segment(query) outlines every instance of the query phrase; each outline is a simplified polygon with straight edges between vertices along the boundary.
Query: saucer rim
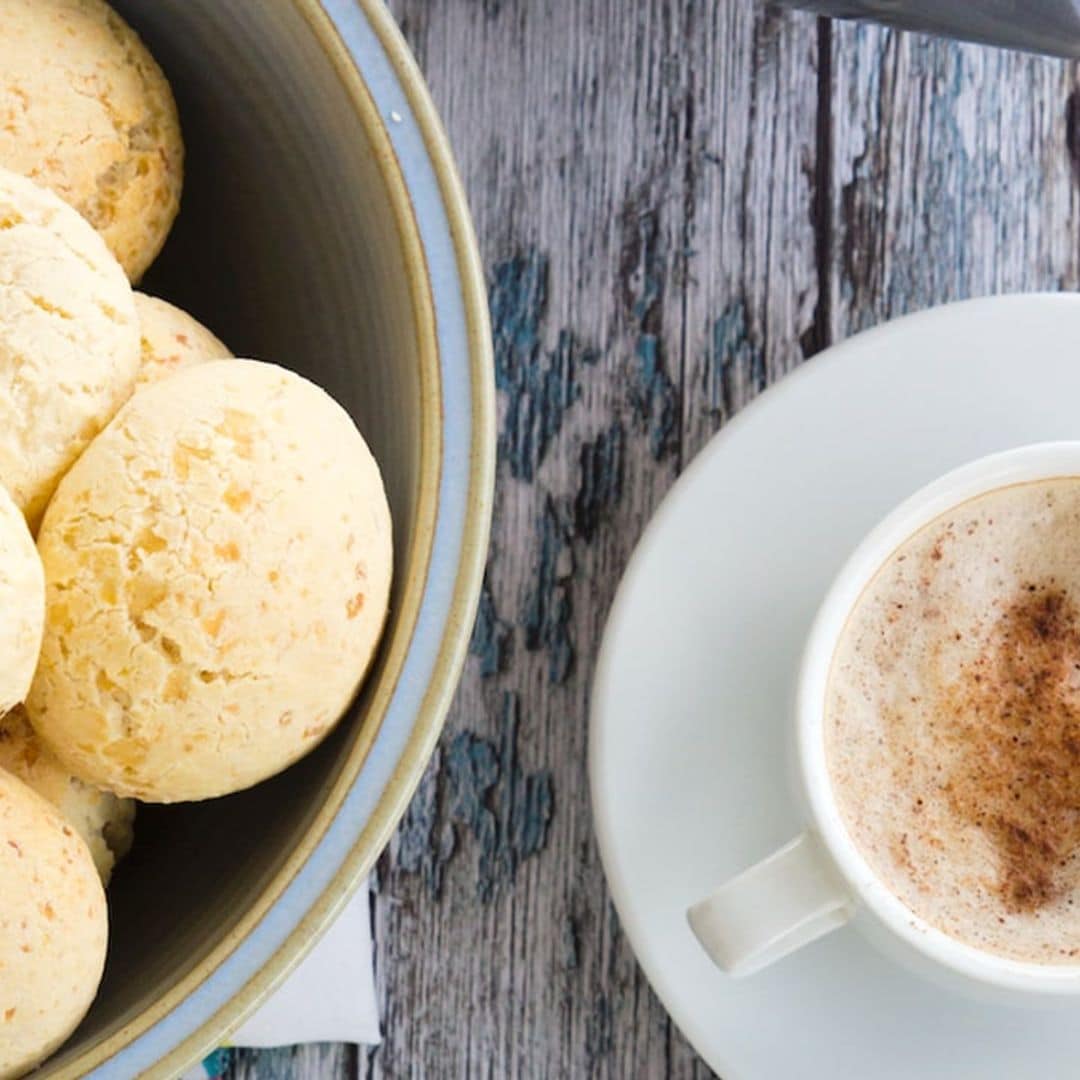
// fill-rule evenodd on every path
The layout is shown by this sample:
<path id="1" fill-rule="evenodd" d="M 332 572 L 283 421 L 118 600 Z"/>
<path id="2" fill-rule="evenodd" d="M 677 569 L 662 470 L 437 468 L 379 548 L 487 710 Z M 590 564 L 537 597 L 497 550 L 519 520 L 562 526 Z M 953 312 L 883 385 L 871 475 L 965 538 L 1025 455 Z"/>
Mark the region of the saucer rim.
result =
<path id="1" fill-rule="evenodd" d="M 802 382 L 829 367 L 846 361 L 849 355 L 867 352 L 881 339 L 934 328 L 933 323 L 950 324 L 951 332 L 1000 309 L 1014 309 L 1013 315 L 1026 308 L 1068 308 L 1075 314 L 1080 308 L 1080 293 L 1035 291 L 975 297 L 945 303 L 899 316 L 853 334 L 816 354 L 772 384 L 723 424 L 682 471 L 660 501 L 641 534 L 626 565 L 605 620 L 593 674 L 588 711 L 587 772 L 594 833 L 608 890 L 628 943 L 651 988 L 675 1024 L 706 1063 L 727 1080 L 741 1080 L 744 1074 L 712 1046 L 695 1018 L 682 1009 L 675 996 L 675 984 L 642 955 L 648 936 L 644 922 L 629 901 L 630 886 L 616 860 L 615 843 L 617 829 L 604 788 L 610 781 L 604 766 L 609 756 L 606 746 L 616 722 L 607 718 L 612 695 L 611 668 L 616 647 L 614 641 L 640 584 L 639 578 L 681 502 L 683 490 L 691 486 L 698 473 L 706 473 L 715 457 L 725 452 L 728 443 L 762 412 L 801 387 Z"/>

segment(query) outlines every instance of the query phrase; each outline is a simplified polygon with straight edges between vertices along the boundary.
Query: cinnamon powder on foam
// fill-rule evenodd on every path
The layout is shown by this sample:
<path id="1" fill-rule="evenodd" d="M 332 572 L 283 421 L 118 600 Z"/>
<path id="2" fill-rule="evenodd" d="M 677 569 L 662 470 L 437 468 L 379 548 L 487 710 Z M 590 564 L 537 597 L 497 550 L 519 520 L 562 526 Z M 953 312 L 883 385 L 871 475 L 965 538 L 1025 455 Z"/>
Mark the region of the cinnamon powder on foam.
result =
<path id="1" fill-rule="evenodd" d="M 1072 905 L 1080 886 L 1080 477 L 1005 488 L 958 507 L 911 537 L 890 557 L 858 601 L 838 646 L 829 682 L 826 734 L 831 780 L 846 824 L 872 867 L 912 910 L 947 932 L 980 948 L 1036 962 L 1075 962 L 1080 953 L 1080 908 Z"/>
<path id="2" fill-rule="evenodd" d="M 1035 910 L 1061 896 L 1060 872 L 1080 843 L 1080 694 L 1076 691 L 1080 669 L 1080 611 L 1067 593 L 1052 582 L 1029 583 L 1009 603 L 990 631 L 988 648 L 966 666 L 943 711 L 944 737 L 956 741 L 961 753 L 943 788 L 957 814 L 984 832 L 991 841 L 999 859 L 999 886 L 1003 902 L 1011 911 Z"/>

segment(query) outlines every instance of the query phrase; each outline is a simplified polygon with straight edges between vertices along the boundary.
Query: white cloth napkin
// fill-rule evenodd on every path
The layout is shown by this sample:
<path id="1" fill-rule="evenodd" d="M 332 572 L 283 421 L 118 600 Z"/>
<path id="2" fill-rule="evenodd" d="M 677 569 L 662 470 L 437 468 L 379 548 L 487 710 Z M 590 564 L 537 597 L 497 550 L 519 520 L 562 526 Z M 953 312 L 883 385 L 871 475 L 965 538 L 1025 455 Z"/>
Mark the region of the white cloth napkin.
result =
<path id="1" fill-rule="evenodd" d="M 381 1040 L 375 991 L 371 931 L 370 896 L 368 882 L 364 882 L 335 922 L 280 988 L 229 1038 L 230 1047 L 267 1047 L 317 1042 L 344 1042 L 375 1045 Z M 190 1071 L 184 1080 L 197 1080 L 216 1074 L 212 1067 L 203 1067 Z"/>

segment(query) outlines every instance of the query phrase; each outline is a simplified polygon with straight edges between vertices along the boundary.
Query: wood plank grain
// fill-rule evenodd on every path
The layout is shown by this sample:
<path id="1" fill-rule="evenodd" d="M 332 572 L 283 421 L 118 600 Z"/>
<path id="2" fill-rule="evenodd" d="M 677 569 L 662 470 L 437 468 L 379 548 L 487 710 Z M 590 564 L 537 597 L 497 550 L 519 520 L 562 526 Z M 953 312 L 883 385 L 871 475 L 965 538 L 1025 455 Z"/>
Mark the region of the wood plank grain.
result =
<path id="1" fill-rule="evenodd" d="M 836 23 L 833 34 L 834 109 L 834 233 L 830 263 L 832 331 L 837 338 L 892 316 L 952 299 L 1015 290 L 1076 288 L 1080 280 L 1080 202 L 1077 184 L 1077 66 L 1073 63 L 1003 50 L 961 44 L 869 26 Z"/>
<path id="2" fill-rule="evenodd" d="M 360 1053 L 357 1047 L 344 1044 L 328 1044 L 330 1043 L 260 1050 L 252 1049 L 236 1049 L 228 1052 L 228 1067 L 221 1075 L 232 1080 L 325 1080 L 329 1078 L 352 1079 L 358 1077 Z"/>
<path id="3" fill-rule="evenodd" d="M 511 0 L 396 0 L 391 4 L 417 53 L 449 129 L 473 207 L 491 285 L 500 403 L 500 477 L 492 555 L 471 658 L 440 750 L 380 871 L 377 917 L 378 974 L 387 1040 L 363 1060 L 371 1077 L 707 1076 L 644 983 L 610 907 L 591 834 L 584 756 L 588 681 L 607 606 L 634 541 L 673 477 L 724 421 L 807 354 L 868 324 L 946 299 L 1016 288 L 1076 288 L 1080 277 L 1080 102 L 1075 65 L 874 28 L 760 13 L 748 0 L 576 0 L 554 5 Z M 290 1056 L 237 1055 L 232 1074 L 350 1075 L 356 1061 L 319 1049 Z"/>
<path id="4" fill-rule="evenodd" d="M 607 609 L 635 540 L 682 465 L 719 423 L 801 355 L 800 337 L 813 325 L 817 281 L 811 206 L 815 176 L 817 28 L 807 16 L 773 18 L 745 2 L 578 0 L 546 5 L 517 0 L 397 0 L 392 6 L 417 54 L 446 123 L 470 197 L 489 278 L 500 407 L 500 468 L 492 552 L 472 656 L 437 756 L 380 871 L 377 907 L 378 971 L 386 1040 L 367 1063 L 372 1077 L 708 1076 L 645 983 L 610 906 L 591 829 L 585 758 L 589 677 Z"/>
<path id="5" fill-rule="evenodd" d="M 686 342 L 683 455 L 689 461 L 721 424 L 800 361 L 828 343 L 820 302 L 816 248 L 819 233 L 830 226 L 818 209 L 829 205 L 828 156 L 819 162 L 818 76 L 822 48 L 828 63 L 828 23 L 789 13 L 755 17 L 753 5 L 730 2 L 706 4 L 692 74 L 695 86 L 695 141 L 688 159 L 687 187 L 692 198 L 683 294 Z"/>

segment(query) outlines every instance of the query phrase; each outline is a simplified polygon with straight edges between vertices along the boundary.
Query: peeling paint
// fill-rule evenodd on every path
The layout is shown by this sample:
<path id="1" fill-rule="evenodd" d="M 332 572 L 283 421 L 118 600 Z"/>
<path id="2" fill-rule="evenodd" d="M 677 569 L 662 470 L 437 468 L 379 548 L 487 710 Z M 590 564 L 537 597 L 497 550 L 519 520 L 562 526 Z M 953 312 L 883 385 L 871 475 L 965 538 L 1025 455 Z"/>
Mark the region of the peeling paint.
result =
<path id="1" fill-rule="evenodd" d="M 766 388 L 767 376 L 763 352 L 751 339 L 745 302 L 741 297 L 729 305 L 714 321 L 712 330 L 711 377 L 712 386 L 710 396 L 712 407 L 726 418 L 732 416 L 753 397 Z"/>
<path id="2" fill-rule="evenodd" d="M 225 1048 L 219 1048 L 203 1059 L 202 1066 L 209 1080 L 216 1080 L 225 1075 L 232 1065 L 232 1052 Z"/>
<path id="3" fill-rule="evenodd" d="M 428 895 L 436 900 L 441 894 L 445 867 L 453 855 L 456 847 L 454 831 L 448 823 L 440 824 L 439 787 L 439 755 L 436 754 L 421 780 L 414 796 L 410 802 L 397 834 L 397 863 L 401 870 L 413 874 L 419 874 Z"/>
<path id="4" fill-rule="evenodd" d="M 575 532 L 587 543 L 591 543 L 601 525 L 622 498 L 625 462 L 625 436 L 622 424 L 617 421 L 595 439 L 582 445 L 579 456 L 580 480 L 574 503 L 574 518 Z"/>
<path id="5" fill-rule="evenodd" d="M 257 1077 L 261 1080 L 293 1080 L 304 1073 L 306 1048 L 301 1045 L 275 1048 L 231 1048 L 217 1051 L 218 1056 L 213 1055 L 203 1061 L 203 1066 L 207 1071 L 208 1076 L 222 1078 Z M 347 1067 L 347 1060 L 340 1063 L 342 1067 Z M 352 1054 L 357 1053 L 353 1047 Z"/>
<path id="6" fill-rule="evenodd" d="M 638 339 L 636 349 L 638 360 L 638 390 L 634 397 L 634 410 L 648 429 L 652 456 L 658 462 L 677 449 L 679 440 L 679 397 L 677 389 L 667 374 L 662 358 L 659 338 L 650 334 L 643 334 Z"/>
<path id="7" fill-rule="evenodd" d="M 470 653 L 479 658 L 480 673 L 485 679 L 506 670 L 512 654 L 513 630 L 512 625 L 500 618 L 497 612 L 489 581 L 485 576 L 479 603 L 476 621 L 469 648 Z"/>
<path id="8" fill-rule="evenodd" d="M 1047 273 L 1046 250 L 1032 263 L 1027 239 L 1051 210 L 1058 150 L 1050 151 L 1041 117 L 1016 109 L 1015 70 L 1005 57 L 943 41 L 858 27 L 844 33 L 843 52 L 858 58 L 848 84 L 846 142 L 833 185 L 840 193 L 836 229 L 842 269 L 834 284 L 839 335 L 846 335 L 909 311 L 968 295 L 1061 285 L 1056 275 Z M 1063 141 L 1075 170 L 1077 104 L 1065 100 Z"/>
<path id="9" fill-rule="evenodd" d="M 506 395 L 505 417 L 499 439 L 499 453 L 515 478 L 532 481 L 550 446 L 561 430 L 565 413 L 580 396 L 578 373 L 581 363 L 595 363 L 599 353 L 580 344 L 569 330 L 559 331 L 554 349 L 547 351 L 542 348 L 541 328 L 547 313 L 549 258 L 533 248 L 495 266 L 489 291 L 497 388 Z"/>
<path id="10" fill-rule="evenodd" d="M 547 497 L 539 520 L 540 548 L 535 580 L 526 598 L 521 618 L 526 649 L 530 651 L 547 650 L 549 660 L 548 671 L 550 682 L 557 684 L 564 683 L 573 670 L 575 650 L 570 627 L 573 609 L 571 588 L 574 566 L 571 528 L 561 520 L 552 498 Z"/>
<path id="11" fill-rule="evenodd" d="M 479 846 L 477 861 L 477 895 L 483 903 L 491 900 L 500 884 L 513 881 L 520 863 L 544 849 L 553 812 L 552 773 L 547 769 L 526 774 L 520 764 L 518 741 L 521 702 L 515 693 L 504 694 L 497 744 L 469 731 L 459 733 L 451 740 L 445 760 L 451 814 L 454 820 L 468 829 Z"/>
<path id="12" fill-rule="evenodd" d="M 623 229 L 618 278 L 621 301 L 635 335 L 634 352 L 637 362 L 634 382 L 631 391 L 631 404 L 635 415 L 648 433 L 653 457 L 658 462 L 678 449 L 681 408 L 679 391 L 666 370 L 662 334 L 663 297 L 666 269 L 664 256 L 661 251 L 659 217 L 655 209 L 642 209 L 643 192 L 638 192 L 627 200 L 620 217 Z"/>

